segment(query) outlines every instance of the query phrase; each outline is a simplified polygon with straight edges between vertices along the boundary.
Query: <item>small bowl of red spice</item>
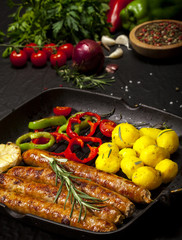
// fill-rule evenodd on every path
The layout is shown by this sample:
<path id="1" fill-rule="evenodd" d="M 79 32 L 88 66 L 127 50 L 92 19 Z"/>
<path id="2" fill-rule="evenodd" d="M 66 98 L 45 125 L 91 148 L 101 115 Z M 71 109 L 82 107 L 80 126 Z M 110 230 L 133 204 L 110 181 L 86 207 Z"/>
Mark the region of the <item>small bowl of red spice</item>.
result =
<path id="1" fill-rule="evenodd" d="M 131 45 L 136 52 L 144 56 L 152 58 L 167 58 L 176 56 L 182 53 L 182 21 L 172 20 L 164 19 L 166 20 L 161 19 L 163 20 L 156 20 L 145 22 L 137 26 L 131 31 L 129 36 Z"/>

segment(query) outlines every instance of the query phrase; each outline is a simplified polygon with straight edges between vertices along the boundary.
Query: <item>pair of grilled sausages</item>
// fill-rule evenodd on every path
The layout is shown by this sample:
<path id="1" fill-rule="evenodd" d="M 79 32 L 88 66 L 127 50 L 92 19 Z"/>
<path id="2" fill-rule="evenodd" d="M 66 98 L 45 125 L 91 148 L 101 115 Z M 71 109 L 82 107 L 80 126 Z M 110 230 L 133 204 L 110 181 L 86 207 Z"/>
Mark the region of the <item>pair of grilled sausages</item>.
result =
<path id="1" fill-rule="evenodd" d="M 80 221 L 78 221 L 79 216 L 79 212 L 78 210 L 74 210 L 71 218 L 69 217 L 70 213 L 70 209 L 68 208 L 64 209 L 64 206 L 55 203 L 49 202 L 36 198 L 31 197 L 1 188 L 0 189 L 0 202 L 3 203 L 8 207 L 13 210 L 23 214 L 31 214 L 44 218 L 60 223 L 88 230 L 99 232 L 106 232 L 116 230 L 116 225 L 108 221 L 101 219 L 89 213 L 87 213 L 87 215 L 83 221 L 83 213 Z"/>
<path id="2" fill-rule="evenodd" d="M 67 162 L 62 163 L 63 167 L 70 172 L 72 172 L 74 175 L 89 179 L 90 179 L 100 185 L 107 188 L 112 190 L 126 197 L 132 201 L 138 203 L 149 203 L 152 201 L 151 198 L 151 194 L 149 190 L 143 188 L 138 186 L 131 181 L 121 177 L 114 174 L 108 173 L 98 170 L 94 167 L 68 160 Z M 25 164 L 32 166 L 41 167 L 46 167 L 50 168 L 50 166 L 49 162 L 46 158 L 42 156 L 42 154 L 49 157 L 54 157 L 49 152 L 37 149 L 32 149 L 34 150 L 29 150 L 23 153 L 23 157 Z M 59 156 L 55 157 L 59 159 Z"/>
<path id="3" fill-rule="evenodd" d="M 106 211 L 102 207 L 97 214 L 98 214 L 106 219 L 111 219 L 109 220 L 115 223 L 119 222 L 115 220 L 115 216 L 119 215 L 116 210 L 114 212 L 113 206 L 121 212 L 123 216 L 122 218 L 131 216 L 135 209 L 134 205 L 130 200 L 123 196 L 115 192 L 101 186 L 91 181 L 83 179 L 74 179 L 74 183 L 76 188 L 84 192 L 90 196 L 100 199 L 104 201 L 103 205 L 107 206 L 108 210 Z M 52 199 L 54 199 L 59 187 L 55 187 L 56 175 L 52 170 L 48 168 L 32 167 L 14 167 L 8 171 L 8 174 L 16 177 L 20 177 L 27 180 L 36 182 L 41 183 L 46 183 L 43 185 L 38 184 L 31 186 L 31 195 L 38 196 L 40 191 L 40 196 L 45 194 L 45 198 L 49 196 L 50 198 L 50 191 Z M 66 198 L 67 190 L 64 185 L 62 191 L 59 198 L 63 197 L 62 198 L 63 203 Z M 12 183 L 12 179 L 6 175 L 7 180 L 5 184 L 8 185 L 14 185 L 15 190 L 17 185 Z M 30 192 L 30 184 L 26 187 Z M 53 185 L 48 187 L 43 186 L 46 184 Z M 58 178 L 58 186 L 62 183 L 60 181 Z M 113 217 L 111 213 L 116 212 Z M 107 213 L 106 216 L 102 214 Z M 37 189 L 34 193 L 34 189 Z M 110 212 L 109 210 L 110 207 Z"/>
<path id="4" fill-rule="evenodd" d="M 0 174 L 0 187 L 7 189 L 8 191 L 12 191 L 29 196 L 42 199 L 49 202 L 54 202 L 59 188 L 59 184 L 55 187 L 55 180 L 56 176 L 52 173 L 51 169 L 42 168 L 26 167 L 14 167 L 6 174 Z M 105 220 L 107 220 L 116 224 L 120 224 L 123 222 L 124 216 L 119 210 L 119 209 L 113 206 L 106 203 L 96 203 L 97 207 L 99 204 L 99 211 L 93 209 L 89 211 L 94 214 L 94 215 Z M 68 191 L 65 185 L 63 185 L 62 190 L 56 202 L 56 203 L 64 206 Z M 52 174 L 54 177 L 50 183 L 51 184 L 46 184 L 45 178 L 48 174 Z M 72 205 L 70 197 L 68 199 L 64 208 L 70 209 Z M 37 176 L 35 175 L 40 174 L 39 179 L 35 179 L 33 176 Z M 75 209 L 79 209 L 80 206 L 77 204 Z M 26 176 L 31 170 L 31 175 Z M 34 180 L 32 182 L 32 176 Z M 16 176 L 19 175 L 19 177 Z"/>
<path id="5" fill-rule="evenodd" d="M 150 196 L 150 192 L 133 184 L 129 181 L 112 174 L 107 174 L 87 165 L 76 163 L 72 161 L 67 161 L 66 163 L 62 163 L 67 170 L 72 172 L 76 175 L 82 176 L 82 177 L 91 179 L 94 181 L 90 181 L 83 179 L 75 179 L 75 186 L 80 190 L 90 195 L 103 200 L 107 199 L 104 206 L 100 211 L 92 210 L 92 212 L 88 212 L 85 219 L 78 222 L 79 209 L 74 209 L 74 214 L 70 219 L 71 204 L 68 200 L 65 210 L 63 206 L 67 195 L 67 190 L 64 186 L 56 204 L 53 203 L 58 189 L 55 185 L 56 174 L 51 170 L 47 158 L 42 157 L 41 153 L 49 157 L 52 155 L 45 151 L 35 149 L 26 151 L 23 155 L 24 162 L 28 165 L 39 166 L 37 167 L 15 167 L 9 170 L 7 174 L 0 174 L 0 201 L 6 205 L 11 209 L 25 214 L 28 213 L 34 214 L 47 219 L 77 227 L 99 232 L 104 232 L 116 230 L 115 224 L 121 223 L 125 217 L 132 215 L 134 208 L 134 204 L 127 198 L 124 196 L 130 196 L 130 199 L 139 202 L 144 202 L 148 203 L 151 201 Z M 114 191 L 107 189 L 109 188 L 114 189 L 111 185 L 115 186 Z M 121 192 L 126 194 L 122 197 Z M 112 184 L 108 182 L 113 180 Z M 119 183 L 122 186 L 118 186 Z M 5 191 L 2 190 L 4 187 Z"/>

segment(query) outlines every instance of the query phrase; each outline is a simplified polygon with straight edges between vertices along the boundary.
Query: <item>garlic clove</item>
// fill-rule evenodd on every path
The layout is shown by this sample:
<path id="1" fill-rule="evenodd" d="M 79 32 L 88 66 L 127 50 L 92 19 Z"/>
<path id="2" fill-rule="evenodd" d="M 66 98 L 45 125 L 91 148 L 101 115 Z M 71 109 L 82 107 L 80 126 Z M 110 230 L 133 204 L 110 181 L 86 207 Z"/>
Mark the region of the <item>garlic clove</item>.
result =
<path id="1" fill-rule="evenodd" d="M 120 48 L 118 48 L 108 56 L 105 57 L 108 58 L 114 58 L 112 59 L 116 58 L 114 59 L 119 58 L 123 55 L 123 50 Z"/>
<path id="2" fill-rule="evenodd" d="M 111 38 L 108 36 L 102 36 L 101 41 L 103 45 L 110 46 L 114 46 L 116 44 L 115 40 Z"/>
<path id="3" fill-rule="evenodd" d="M 115 42 L 117 43 L 115 44 L 122 45 L 126 46 L 128 50 L 132 50 L 131 49 L 129 46 L 129 40 L 127 36 L 125 35 L 120 35 L 116 38 Z"/>
<path id="4" fill-rule="evenodd" d="M 106 72 L 110 73 L 114 73 L 118 68 L 119 66 L 116 64 L 110 63 L 112 64 L 107 64 L 106 69 L 105 67 Z"/>
<path id="5" fill-rule="evenodd" d="M 102 42 L 102 46 L 107 50 L 110 51 L 110 47 L 106 45 L 103 43 Z"/>

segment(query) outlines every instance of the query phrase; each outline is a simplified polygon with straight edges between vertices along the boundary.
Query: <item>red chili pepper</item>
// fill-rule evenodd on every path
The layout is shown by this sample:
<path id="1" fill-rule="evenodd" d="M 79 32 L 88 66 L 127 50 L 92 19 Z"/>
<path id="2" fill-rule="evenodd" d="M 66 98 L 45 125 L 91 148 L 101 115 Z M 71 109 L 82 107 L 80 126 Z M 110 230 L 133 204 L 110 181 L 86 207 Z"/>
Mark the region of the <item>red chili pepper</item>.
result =
<path id="1" fill-rule="evenodd" d="M 89 162 L 90 161 L 96 157 L 98 152 L 98 149 L 101 144 L 102 144 L 102 140 L 100 138 L 92 137 L 87 137 L 81 136 L 83 137 L 76 137 L 71 139 L 67 148 L 64 153 L 64 155 L 67 159 L 78 162 L 85 163 Z M 98 147 L 93 147 L 88 144 L 87 145 L 90 150 L 90 152 L 87 158 L 84 158 L 83 160 L 77 157 L 76 153 L 73 152 L 73 149 L 74 145 L 78 145 L 82 148 L 84 147 L 84 143 L 87 142 L 99 143 L 99 145 Z"/>
<path id="2" fill-rule="evenodd" d="M 109 4 L 110 8 L 107 14 L 107 22 L 109 22 L 112 26 L 110 28 L 110 32 L 112 32 L 112 33 L 121 28 L 122 24 L 121 26 L 121 21 L 120 14 L 121 10 L 127 6 L 131 1 L 134 1 L 132 0 L 110 0 Z"/>
<path id="3" fill-rule="evenodd" d="M 68 116 L 71 112 L 72 108 L 70 107 L 64 107 L 58 106 L 54 108 L 53 109 L 54 114 L 60 116 L 58 115 Z"/>
<path id="4" fill-rule="evenodd" d="M 97 121 L 95 122 L 89 121 L 88 119 L 88 123 L 90 126 L 90 132 L 87 136 L 87 137 L 91 137 L 95 132 L 98 125 L 100 124 L 101 118 L 98 114 L 90 112 L 83 112 L 85 113 L 77 114 L 76 117 L 70 118 L 68 124 L 66 131 L 67 135 L 71 138 L 78 137 L 79 135 L 75 132 L 72 131 L 72 124 L 75 123 L 81 123 L 81 120 L 80 119 L 85 116 L 90 116 L 95 117 Z"/>

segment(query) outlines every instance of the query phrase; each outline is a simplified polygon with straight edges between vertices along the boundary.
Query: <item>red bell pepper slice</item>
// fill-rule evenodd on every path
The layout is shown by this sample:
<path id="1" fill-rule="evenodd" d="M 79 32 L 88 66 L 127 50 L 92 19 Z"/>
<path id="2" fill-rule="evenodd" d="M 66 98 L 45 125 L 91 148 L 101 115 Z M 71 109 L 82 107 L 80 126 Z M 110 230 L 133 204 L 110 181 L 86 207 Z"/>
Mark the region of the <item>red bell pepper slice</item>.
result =
<path id="1" fill-rule="evenodd" d="M 78 162 L 82 163 L 86 163 L 92 160 L 97 156 L 99 146 L 103 143 L 101 142 L 103 141 L 99 138 L 93 137 L 86 137 L 82 136 L 80 137 L 76 137 L 71 139 L 67 148 L 64 153 L 64 155 L 67 159 Z M 84 143 L 87 142 L 99 143 L 99 145 L 98 147 L 93 147 L 88 144 L 87 145 L 90 150 L 90 152 L 87 158 L 84 158 L 83 160 L 77 157 L 76 153 L 73 152 L 73 149 L 74 145 L 78 145 L 82 148 L 84 147 Z"/>
<path id="2" fill-rule="evenodd" d="M 81 123 L 81 120 L 80 119 L 85 116 L 91 116 L 96 118 L 96 122 L 93 122 L 88 120 L 88 124 L 90 125 L 90 133 L 86 136 L 88 137 L 92 137 L 95 132 L 98 125 L 100 124 L 101 118 L 98 114 L 90 112 L 83 112 L 85 113 L 77 114 L 76 117 L 70 118 L 68 124 L 66 131 L 67 135 L 71 138 L 78 137 L 79 135 L 75 132 L 72 131 L 72 124 L 75 123 Z"/>
<path id="3" fill-rule="evenodd" d="M 120 29 L 122 25 L 121 22 L 120 14 L 121 10 L 127 6 L 131 1 L 134 1 L 132 0 L 110 0 L 109 4 L 110 8 L 107 14 L 107 22 L 109 22 L 112 26 L 110 27 L 110 31 L 111 33 L 115 32 Z"/>
<path id="4" fill-rule="evenodd" d="M 56 143 L 57 143 L 63 140 L 69 143 L 70 141 L 69 136 L 68 138 L 65 134 L 61 134 L 57 132 L 52 132 L 54 133 L 50 133 L 55 137 Z M 52 152 L 50 153 L 58 156 L 62 156 L 65 157 L 65 151 L 58 153 L 54 152 Z"/>
<path id="5" fill-rule="evenodd" d="M 44 144 L 48 143 L 50 139 L 49 138 L 42 137 L 38 138 L 32 139 L 32 142 L 35 144 Z"/>
<path id="6" fill-rule="evenodd" d="M 36 138 L 31 140 L 31 142 L 33 142 L 35 144 L 44 144 L 48 143 L 50 139 L 49 138 L 41 137 L 40 138 Z M 36 130 L 33 132 L 43 132 L 44 129 L 38 129 L 40 130 Z"/>

